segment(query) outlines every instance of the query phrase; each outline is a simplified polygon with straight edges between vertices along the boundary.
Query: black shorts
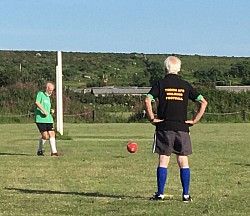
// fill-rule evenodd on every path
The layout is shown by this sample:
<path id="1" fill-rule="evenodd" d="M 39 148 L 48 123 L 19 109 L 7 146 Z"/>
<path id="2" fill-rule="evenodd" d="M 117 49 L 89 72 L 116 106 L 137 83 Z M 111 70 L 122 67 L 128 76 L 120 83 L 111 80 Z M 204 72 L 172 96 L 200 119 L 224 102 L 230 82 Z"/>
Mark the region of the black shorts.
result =
<path id="1" fill-rule="evenodd" d="M 53 123 L 36 123 L 37 126 L 40 132 L 50 131 L 54 131 Z"/>
<path id="2" fill-rule="evenodd" d="M 191 143 L 190 136 L 188 132 L 180 131 L 155 131 L 154 140 L 152 149 L 153 153 L 157 153 L 162 155 L 166 155 L 170 156 L 173 153 L 177 155 L 181 155 L 186 156 L 192 154 L 192 148 Z"/>

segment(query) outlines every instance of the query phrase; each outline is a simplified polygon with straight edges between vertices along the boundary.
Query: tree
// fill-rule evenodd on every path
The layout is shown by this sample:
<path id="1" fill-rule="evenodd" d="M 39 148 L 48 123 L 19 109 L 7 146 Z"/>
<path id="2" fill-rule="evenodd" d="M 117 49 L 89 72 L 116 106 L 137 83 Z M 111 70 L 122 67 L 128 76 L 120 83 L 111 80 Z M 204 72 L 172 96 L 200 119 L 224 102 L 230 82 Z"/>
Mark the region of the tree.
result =
<path id="1" fill-rule="evenodd" d="M 250 64 L 246 62 L 244 64 L 244 62 L 242 63 L 237 63 L 232 65 L 228 73 L 231 76 L 235 78 L 243 78 L 245 76 L 249 76 L 250 74 Z"/>
<path id="2" fill-rule="evenodd" d="M 1 66 L 0 68 L 0 86 L 6 86 L 15 84 L 17 82 L 18 78 L 16 71 L 12 70 L 6 71 L 6 69 L 3 69 Z"/>
<path id="3" fill-rule="evenodd" d="M 161 65 L 159 62 L 151 61 L 150 62 L 147 58 L 144 62 L 146 66 L 146 69 L 144 71 L 145 75 L 148 75 L 149 77 L 149 81 L 151 86 L 157 79 L 162 78 L 164 77 L 164 73 Z"/>
<path id="4" fill-rule="evenodd" d="M 226 73 L 222 73 L 221 71 L 216 68 L 211 68 L 206 71 L 205 70 L 197 71 L 194 72 L 194 77 L 197 78 L 199 83 L 206 85 L 227 85 L 228 81 L 228 78 Z"/>

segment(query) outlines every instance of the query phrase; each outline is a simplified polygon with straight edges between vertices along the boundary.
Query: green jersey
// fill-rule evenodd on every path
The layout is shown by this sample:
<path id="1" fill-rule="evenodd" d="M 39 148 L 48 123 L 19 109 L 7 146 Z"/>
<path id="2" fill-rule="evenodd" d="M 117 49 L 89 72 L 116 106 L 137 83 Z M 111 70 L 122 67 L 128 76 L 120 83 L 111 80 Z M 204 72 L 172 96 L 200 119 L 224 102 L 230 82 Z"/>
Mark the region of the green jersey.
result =
<path id="1" fill-rule="evenodd" d="M 53 123 L 53 118 L 50 112 L 51 112 L 51 104 L 50 97 L 48 96 L 43 92 L 38 92 L 36 98 L 36 102 L 40 102 L 40 103 L 44 109 L 48 114 L 46 117 L 43 112 L 42 112 L 36 105 L 34 110 L 35 118 L 35 122 L 38 123 Z"/>

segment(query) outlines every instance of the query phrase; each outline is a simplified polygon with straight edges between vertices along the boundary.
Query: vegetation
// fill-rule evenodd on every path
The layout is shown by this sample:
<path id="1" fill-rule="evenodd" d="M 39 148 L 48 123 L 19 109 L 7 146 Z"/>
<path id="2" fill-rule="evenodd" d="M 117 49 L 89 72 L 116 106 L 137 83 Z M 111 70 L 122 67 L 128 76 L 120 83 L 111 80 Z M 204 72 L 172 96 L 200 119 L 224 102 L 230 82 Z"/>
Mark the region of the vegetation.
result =
<path id="1" fill-rule="evenodd" d="M 143 114 L 143 96 L 122 96 L 110 95 L 107 97 L 99 96 L 97 97 L 91 94 L 75 93 L 73 89 L 95 86 L 115 85 L 116 86 L 149 86 L 158 78 L 163 76 L 162 68 L 163 60 L 170 54 L 144 54 L 132 53 L 128 54 L 120 53 L 79 53 L 65 52 L 63 57 L 64 113 L 66 122 L 124 122 L 145 121 L 145 114 Z M 208 113 L 236 113 L 225 118 L 211 115 L 203 118 L 204 121 L 230 121 L 237 122 L 249 119 L 246 112 L 242 118 L 242 111 L 248 112 L 250 107 L 249 92 L 231 93 L 215 90 L 215 85 L 248 85 L 250 82 L 250 58 L 223 57 L 209 56 L 193 56 L 173 54 L 179 56 L 182 61 L 182 70 L 180 75 L 198 88 L 203 95 L 209 100 Z M 55 82 L 56 52 L 16 51 L 0 51 L 0 85 L 1 89 L 0 98 L 0 122 L 29 122 L 33 121 L 33 104 L 37 91 L 42 90 L 46 81 L 50 80 Z M 196 110 L 195 105 L 190 105 L 189 110 L 189 114 Z M 55 96 L 52 96 L 53 106 L 55 106 Z"/>
<path id="2" fill-rule="evenodd" d="M 174 155 L 171 161 L 165 193 L 173 195 L 173 199 L 162 203 L 153 202 L 148 200 L 156 190 L 156 176 L 157 156 L 151 153 L 151 149 L 154 127 L 149 124 L 66 124 L 65 129 L 73 140 L 57 140 L 58 148 L 64 155 L 60 157 L 50 157 L 48 140 L 45 145 L 45 157 L 37 157 L 36 153 L 39 134 L 34 124 L 16 124 L 0 125 L 1 147 L 0 156 L 1 160 L 0 167 L 0 209 L 1 215 L 15 216 L 56 215 L 64 216 L 69 215 L 103 216 L 122 215 L 138 216 L 169 215 L 173 216 L 188 215 L 192 216 L 201 215 L 211 215 L 215 216 L 228 215 L 239 215 L 244 216 L 249 215 L 250 208 L 249 203 L 249 157 L 250 151 L 249 144 L 250 134 L 245 132 L 250 130 L 250 124 L 198 124 L 191 128 L 191 133 L 193 145 L 193 154 L 190 158 L 191 170 L 191 181 L 190 192 L 193 197 L 193 202 L 188 204 L 181 203 L 181 186 L 179 178 L 179 171 Z M 130 141 L 138 142 L 139 148 L 138 152 L 131 154 L 126 151 L 126 144 Z"/>
<path id="3" fill-rule="evenodd" d="M 63 55 L 63 78 L 64 84 L 70 87 L 80 87 L 113 85 L 118 86 L 149 86 L 154 78 L 162 75 L 163 61 L 169 54 L 147 54 L 131 53 L 127 54 L 123 53 L 89 53 L 65 52 Z M 171 54 L 180 57 L 182 61 L 182 76 L 190 82 L 198 82 L 204 84 L 208 82 L 215 84 L 219 84 L 244 85 L 249 83 L 250 67 L 250 58 L 238 57 L 201 56 L 197 55 L 191 56 L 187 55 Z M 44 83 L 45 80 L 55 80 L 56 52 L 36 51 L 0 51 L 0 86 L 4 86 L 14 84 L 19 81 L 24 83 L 29 82 L 34 82 L 38 84 Z"/>
<path id="4" fill-rule="evenodd" d="M 97 97 L 91 94 L 83 94 L 68 90 L 64 92 L 64 121 L 67 122 L 124 122 L 147 122 L 144 111 L 144 96 L 125 96 L 119 95 L 99 96 Z M 250 96 L 250 92 L 245 92 L 235 93 L 224 91 L 220 91 L 212 89 L 201 88 L 199 91 L 206 97 L 209 102 L 205 115 L 201 121 L 210 121 L 237 122 L 250 121 L 250 117 L 249 112 L 250 102 L 248 99 Z M 36 94 L 39 89 L 38 86 L 33 83 L 29 83 L 25 84 L 21 83 L 15 83 L 17 84 L 1 88 L 0 101 L 0 122 L 4 123 L 23 122 L 33 122 L 33 106 Z M 190 118 L 197 108 L 194 103 L 190 103 L 189 108 L 189 116 Z M 55 108 L 56 105 L 56 99 L 54 94 L 52 98 L 52 103 Z M 222 113 L 231 113 L 228 115 L 216 115 Z M 156 104 L 154 104 L 154 109 L 156 114 Z"/>

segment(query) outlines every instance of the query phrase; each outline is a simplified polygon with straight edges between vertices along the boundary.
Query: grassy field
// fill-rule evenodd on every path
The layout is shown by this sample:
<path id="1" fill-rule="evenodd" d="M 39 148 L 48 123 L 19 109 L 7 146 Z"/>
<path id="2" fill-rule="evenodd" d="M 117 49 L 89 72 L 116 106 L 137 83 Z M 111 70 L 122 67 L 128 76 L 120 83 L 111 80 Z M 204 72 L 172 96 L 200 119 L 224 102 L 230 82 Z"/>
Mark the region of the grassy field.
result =
<path id="1" fill-rule="evenodd" d="M 95 216 L 130 215 L 138 216 L 143 215 L 169 215 L 174 216 L 187 215 L 196 216 L 203 215 L 224 216 L 249 215 L 250 207 L 249 203 L 250 183 L 250 150 L 249 146 L 250 134 L 250 124 L 226 124 L 199 124 L 190 129 L 193 145 L 193 154 L 190 158 L 191 174 L 191 183 L 190 192 L 194 199 L 193 203 L 185 204 L 181 202 L 181 187 L 179 177 L 179 170 L 173 155 L 170 166 L 168 180 L 165 192 L 173 195 L 173 199 L 162 203 L 147 200 L 156 190 L 156 177 L 157 155 L 151 153 L 151 146 L 154 129 L 150 124 L 65 124 L 65 130 L 73 140 L 57 140 L 58 150 L 63 153 L 63 157 L 50 157 L 48 141 L 45 145 L 46 157 L 37 157 L 36 153 L 39 134 L 34 124 L 12 124 L 0 125 L 0 215 L 26 216 L 41 215 L 91 215 Z M 135 154 L 131 154 L 126 151 L 126 145 L 128 141 L 134 141 L 138 143 L 140 149 Z"/>

